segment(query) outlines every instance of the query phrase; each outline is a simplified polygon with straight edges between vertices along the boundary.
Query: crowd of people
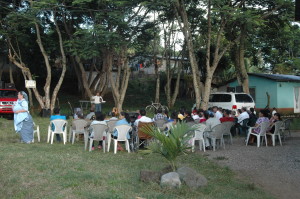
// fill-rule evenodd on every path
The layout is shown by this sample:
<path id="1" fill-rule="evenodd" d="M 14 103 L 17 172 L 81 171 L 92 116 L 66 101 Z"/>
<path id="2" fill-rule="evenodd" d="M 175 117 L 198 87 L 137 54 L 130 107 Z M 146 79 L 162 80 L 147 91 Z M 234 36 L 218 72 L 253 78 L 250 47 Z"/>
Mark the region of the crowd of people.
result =
<path id="1" fill-rule="evenodd" d="M 136 112 L 138 113 L 130 116 L 127 112 L 119 112 L 117 108 L 114 107 L 110 113 L 111 117 L 107 119 L 105 114 L 100 111 L 101 107 L 97 106 L 95 111 L 92 107 L 90 111 L 84 118 L 84 114 L 80 111 L 75 113 L 73 123 L 78 119 L 87 121 L 85 125 L 102 124 L 107 125 L 108 121 L 113 120 L 117 121 L 115 126 L 122 125 L 128 125 L 138 127 L 139 122 L 149 123 L 161 120 L 165 121 L 164 128 L 167 131 L 174 125 L 179 122 L 185 122 L 188 124 L 193 125 L 199 123 L 205 123 L 207 132 L 209 131 L 217 125 L 226 122 L 233 122 L 235 124 L 231 130 L 232 135 L 243 134 L 243 126 L 258 127 L 253 129 L 254 133 L 259 133 L 260 129 L 259 125 L 263 122 L 270 122 L 268 132 L 274 133 L 276 122 L 281 120 L 281 116 L 274 107 L 272 111 L 265 109 L 259 111 L 258 118 L 253 107 L 248 110 L 244 107 L 235 111 L 224 109 L 220 107 L 212 107 L 207 110 L 199 109 L 194 108 L 191 112 L 183 107 L 178 111 L 175 111 L 170 114 L 166 110 L 158 109 L 153 118 L 148 117 L 146 111 L 142 109 Z M 22 143 L 31 143 L 33 139 L 33 122 L 28 110 L 28 98 L 26 93 L 21 90 L 18 94 L 18 100 L 13 107 L 14 113 L 14 121 L 15 131 L 20 134 Z M 60 108 L 54 108 L 53 113 L 50 118 L 50 121 L 57 119 L 61 119 L 66 120 L 66 116 L 60 115 Z M 249 143 L 250 145 L 254 143 L 254 137 L 250 137 Z M 113 138 L 117 138 L 118 132 L 114 131 L 112 135 Z M 57 141 L 61 141 L 60 137 L 57 133 L 56 137 Z M 98 148 L 102 149 L 102 144 L 100 141 Z M 90 128 L 90 136 L 93 137 L 93 132 Z M 100 95 L 99 101 L 104 101 Z M 119 144 L 118 150 L 122 150 L 122 148 Z M 55 126 L 51 126 L 52 130 L 54 130 Z M 126 137 L 130 138 L 129 133 Z M 99 97 L 99 93 L 95 96 Z"/>

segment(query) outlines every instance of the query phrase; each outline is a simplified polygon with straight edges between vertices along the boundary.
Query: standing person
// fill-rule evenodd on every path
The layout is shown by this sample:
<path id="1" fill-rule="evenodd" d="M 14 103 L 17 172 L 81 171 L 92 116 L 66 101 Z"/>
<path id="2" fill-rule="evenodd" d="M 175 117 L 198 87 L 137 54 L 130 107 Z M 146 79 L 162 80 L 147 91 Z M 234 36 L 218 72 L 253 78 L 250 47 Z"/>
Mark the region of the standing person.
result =
<path id="1" fill-rule="evenodd" d="M 101 103 L 105 102 L 101 96 L 100 97 L 100 92 L 97 92 L 95 96 L 92 97 L 93 101 L 94 99 L 95 108 L 95 112 L 101 112 L 102 106 L 101 108 Z"/>
<path id="2" fill-rule="evenodd" d="M 31 115 L 29 113 L 29 109 L 28 98 L 27 94 L 23 91 L 19 91 L 21 92 L 18 92 L 18 99 L 17 101 L 13 107 L 14 115 L 14 123 L 15 131 L 20 134 L 21 138 L 21 142 L 23 142 L 29 144 L 33 141 L 33 130 L 34 132 L 33 125 L 34 127 L 33 122 Z"/>
<path id="3" fill-rule="evenodd" d="M 66 116 L 60 115 L 60 108 L 56 107 L 53 111 L 54 115 L 51 115 L 50 120 L 51 121 L 57 119 L 59 119 L 66 120 Z M 54 134 L 56 135 L 56 139 L 59 143 L 61 140 L 61 138 L 59 134 Z M 55 126 L 53 124 L 51 127 L 53 131 L 55 127 Z"/>

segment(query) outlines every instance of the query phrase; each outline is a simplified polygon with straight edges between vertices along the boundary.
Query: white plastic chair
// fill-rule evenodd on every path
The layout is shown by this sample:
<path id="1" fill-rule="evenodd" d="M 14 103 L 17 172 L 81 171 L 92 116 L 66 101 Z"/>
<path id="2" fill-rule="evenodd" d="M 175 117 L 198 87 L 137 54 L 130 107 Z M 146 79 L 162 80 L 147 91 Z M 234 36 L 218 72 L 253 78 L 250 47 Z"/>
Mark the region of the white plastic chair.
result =
<path id="1" fill-rule="evenodd" d="M 132 127 L 128 125 L 118 125 L 120 126 L 116 126 L 115 128 L 118 132 L 118 134 L 117 139 L 113 139 L 114 141 L 114 154 L 118 153 L 117 152 L 117 145 L 118 141 L 124 141 L 125 143 L 126 151 L 127 149 L 128 153 L 130 153 L 129 142 L 127 138 L 127 134 L 132 130 Z"/>
<path id="2" fill-rule="evenodd" d="M 290 119 L 286 119 L 282 122 L 285 123 L 281 126 L 280 130 L 282 131 L 282 135 L 285 142 L 286 134 L 285 136 L 285 131 L 287 131 L 289 135 L 289 137 L 291 137 L 290 124 L 291 126 L 292 119 L 288 118 Z"/>
<path id="3" fill-rule="evenodd" d="M 246 143 L 246 147 L 248 144 L 248 140 L 249 142 L 250 135 L 253 135 L 257 137 L 257 147 L 260 147 L 260 144 L 262 144 L 264 139 L 265 139 L 266 147 L 267 145 L 267 139 L 266 134 L 267 128 L 268 128 L 270 123 L 268 122 L 263 122 L 257 127 L 250 127 L 249 130 L 247 137 Z M 258 134 L 251 131 L 254 129 L 259 127 L 260 125 L 260 132 Z M 262 139 L 259 138 L 263 137 L 262 138 Z"/>
<path id="4" fill-rule="evenodd" d="M 204 139 L 203 134 L 206 128 L 206 125 L 204 124 L 197 124 L 192 126 L 197 129 L 194 131 L 194 135 L 192 139 L 192 152 L 196 151 L 195 150 L 195 141 L 199 141 L 199 149 L 200 151 L 202 147 L 204 152 L 205 152 L 205 143 Z"/>
<path id="5" fill-rule="evenodd" d="M 224 140 L 224 136 L 229 136 L 231 145 L 233 144 L 231 130 L 231 128 L 234 124 L 234 122 L 223 122 L 222 124 L 224 125 L 223 138 Z"/>
<path id="6" fill-rule="evenodd" d="M 110 149 L 111 139 L 111 134 L 112 134 L 115 127 L 115 125 L 118 120 L 109 120 L 107 123 L 108 128 L 107 137 L 107 143 L 108 145 L 107 148 L 108 153 Z"/>
<path id="7" fill-rule="evenodd" d="M 274 145 L 275 147 L 275 137 L 278 136 L 278 140 L 279 140 L 281 147 L 282 145 L 280 132 L 281 128 L 284 124 L 282 121 L 278 121 L 273 125 L 275 125 L 275 129 L 273 134 L 271 133 L 267 133 L 268 136 L 269 134 L 272 138 L 273 147 Z"/>
<path id="8" fill-rule="evenodd" d="M 66 143 L 67 139 L 67 121 L 62 119 L 56 119 L 51 121 L 50 120 L 50 124 L 48 128 L 48 138 L 47 140 L 48 144 L 51 137 L 51 144 L 53 144 L 54 133 L 55 134 L 62 134 L 63 136 L 63 140 L 64 144 Z M 54 132 L 51 127 L 52 127 L 52 123 L 54 126 Z"/>
<path id="9" fill-rule="evenodd" d="M 103 149 L 104 154 L 105 152 L 105 139 L 106 133 L 108 129 L 108 126 L 103 124 L 95 124 L 91 125 L 91 128 L 93 132 L 94 136 L 89 138 L 90 140 L 89 151 L 92 151 L 92 147 L 93 141 L 102 141 Z"/>
<path id="10" fill-rule="evenodd" d="M 78 134 L 84 134 L 86 137 L 86 128 L 87 124 L 88 124 L 86 120 L 82 119 L 76 119 L 78 120 L 74 120 L 72 124 L 73 125 L 75 125 L 71 127 L 73 128 L 70 128 L 69 141 L 71 141 L 71 136 L 72 138 L 72 144 L 74 144 L 75 138 L 77 133 Z M 85 148 L 86 150 L 86 146 L 85 144 Z"/>
<path id="11" fill-rule="evenodd" d="M 40 141 L 40 134 L 39 125 L 36 125 L 34 122 L 33 125 L 34 123 L 34 128 L 35 128 L 33 132 L 33 143 L 34 141 L 34 135 L 37 134 L 37 138 L 39 143 Z"/>
<path id="12" fill-rule="evenodd" d="M 162 119 L 161 119 L 154 121 L 154 122 L 156 126 L 160 131 L 164 131 L 165 130 L 164 125 L 165 123 L 166 125 L 166 120 Z"/>
<path id="13" fill-rule="evenodd" d="M 216 140 L 220 140 L 220 146 L 224 145 L 223 146 L 224 150 L 225 148 L 225 143 L 223 137 L 224 128 L 224 124 L 222 123 L 220 124 L 219 124 L 213 127 L 212 130 L 208 133 L 207 137 L 211 139 L 212 141 L 213 151 L 215 151 L 216 145 Z"/>

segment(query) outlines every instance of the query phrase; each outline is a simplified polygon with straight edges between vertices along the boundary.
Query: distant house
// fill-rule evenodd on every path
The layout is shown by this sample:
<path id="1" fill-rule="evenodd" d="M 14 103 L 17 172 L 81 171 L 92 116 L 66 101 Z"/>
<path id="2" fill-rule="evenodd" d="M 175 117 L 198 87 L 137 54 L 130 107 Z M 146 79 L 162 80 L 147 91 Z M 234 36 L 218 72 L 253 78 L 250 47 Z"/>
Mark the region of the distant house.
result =
<path id="1" fill-rule="evenodd" d="M 249 73 L 249 85 L 250 93 L 254 99 L 256 104 L 256 108 L 265 108 L 268 104 L 268 94 L 269 96 L 269 108 L 277 107 L 278 111 L 284 112 L 295 113 L 300 113 L 300 77 L 292 75 L 270 74 Z M 242 88 L 239 85 L 236 79 L 230 81 L 224 86 L 221 87 L 217 90 L 222 91 L 230 91 L 230 90 L 238 92 L 242 92 Z"/>

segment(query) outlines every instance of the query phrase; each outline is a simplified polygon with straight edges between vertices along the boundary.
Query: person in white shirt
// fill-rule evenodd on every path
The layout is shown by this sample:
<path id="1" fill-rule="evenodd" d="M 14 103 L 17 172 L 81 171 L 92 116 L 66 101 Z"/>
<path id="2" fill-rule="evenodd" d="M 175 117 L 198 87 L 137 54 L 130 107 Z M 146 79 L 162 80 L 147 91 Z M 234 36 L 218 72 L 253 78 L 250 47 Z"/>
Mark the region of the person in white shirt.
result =
<path id="1" fill-rule="evenodd" d="M 99 92 L 97 92 L 95 96 L 92 97 L 93 100 L 95 105 L 95 112 L 101 112 L 101 103 L 104 103 L 105 102 L 102 97 L 101 97 Z"/>
<path id="2" fill-rule="evenodd" d="M 277 114 L 277 109 L 274 107 L 272 111 L 272 118 L 275 114 L 276 112 Z"/>
<path id="3" fill-rule="evenodd" d="M 138 124 L 140 121 L 143 122 L 152 122 L 154 121 L 150 118 L 146 116 L 146 111 L 143 109 L 141 109 L 140 112 L 141 118 L 136 120 L 134 124 L 136 126 L 138 126 Z"/>
<path id="4" fill-rule="evenodd" d="M 246 107 L 244 107 L 241 109 L 242 113 L 238 116 L 238 123 L 241 124 L 242 124 L 242 121 L 246 119 L 249 119 L 249 113 L 248 115 Z"/>
<path id="5" fill-rule="evenodd" d="M 221 111 L 217 109 L 219 108 L 215 106 L 214 108 L 213 106 L 214 117 L 218 119 L 222 118 L 223 116 L 224 115 L 220 112 Z"/>

